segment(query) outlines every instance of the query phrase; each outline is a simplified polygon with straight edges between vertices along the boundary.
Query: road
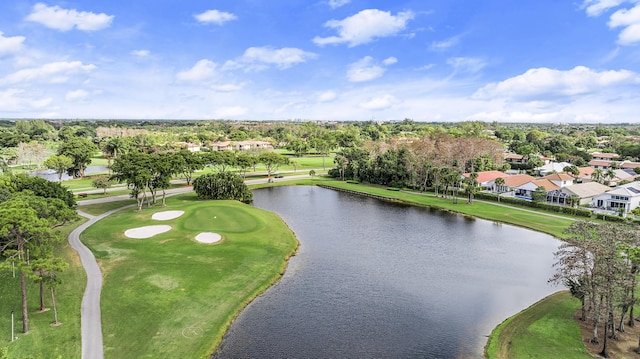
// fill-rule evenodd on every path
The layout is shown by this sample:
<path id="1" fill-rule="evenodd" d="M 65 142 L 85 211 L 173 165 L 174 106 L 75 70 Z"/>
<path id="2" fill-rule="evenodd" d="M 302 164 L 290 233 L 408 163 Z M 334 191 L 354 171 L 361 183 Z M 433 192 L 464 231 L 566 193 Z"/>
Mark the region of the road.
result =
<path id="1" fill-rule="evenodd" d="M 82 359 L 103 359 L 104 355 L 103 348 L 103 339 L 101 327 L 100 299 L 102 284 L 102 274 L 93 253 L 80 241 L 80 236 L 83 231 L 98 221 L 120 210 L 136 206 L 136 204 L 131 204 L 109 211 L 98 216 L 88 214 L 78 209 L 78 213 L 89 220 L 74 230 L 68 237 L 68 242 L 78 253 L 87 276 L 87 282 L 81 306 L 81 325 Z M 115 196 L 89 200 L 78 201 L 78 207 L 93 204 L 121 201 L 130 199 L 129 195 Z M 168 196 L 192 191 L 192 186 L 166 190 Z M 275 179 L 276 182 L 306 178 L 310 175 L 289 176 L 279 179 Z M 267 183 L 267 179 L 246 180 L 247 184 Z"/>

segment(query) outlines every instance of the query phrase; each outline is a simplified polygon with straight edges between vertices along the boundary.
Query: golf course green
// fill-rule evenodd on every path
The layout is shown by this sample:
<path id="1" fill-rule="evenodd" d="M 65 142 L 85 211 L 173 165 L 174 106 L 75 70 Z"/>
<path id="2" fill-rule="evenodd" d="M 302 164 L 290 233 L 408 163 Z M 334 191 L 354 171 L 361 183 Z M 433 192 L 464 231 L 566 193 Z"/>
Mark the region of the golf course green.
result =
<path id="1" fill-rule="evenodd" d="M 277 215 L 234 201 L 198 201 L 193 193 L 169 198 L 166 207 L 156 206 L 139 212 L 134 209 L 123 210 L 95 224 L 83 233 L 82 239 L 94 252 L 103 272 L 104 284 L 101 303 L 105 358 L 200 358 L 209 356 L 218 344 L 235 315 L 256 296 L 261 293 L 282 275 L 289 257 L 295 253 L 297 242 L 293 233 Z M 155 225 L 170 225 L 172 230 L 146 238 L 129 238 L 124 235 L 125 230 Z M 223 237 L 221 241 L 211 244 L 200 243 L 194 238 L 201 232 L 214 232 Z M 153 220 L 152 214 L 164 211 L 184 211 L 184 215 L 168 220 Z"/>

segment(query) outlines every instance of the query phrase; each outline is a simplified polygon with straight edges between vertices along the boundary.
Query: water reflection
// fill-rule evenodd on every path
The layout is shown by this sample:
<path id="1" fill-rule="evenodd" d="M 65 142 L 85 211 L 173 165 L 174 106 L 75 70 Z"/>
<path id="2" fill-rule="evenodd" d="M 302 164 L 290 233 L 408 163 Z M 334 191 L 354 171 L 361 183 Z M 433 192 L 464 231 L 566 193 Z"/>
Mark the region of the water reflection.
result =
<path id="1" fill-rule="evenodd" d="M 481 358 L 486 336 L 499 322 L 556 290 L 545 283 L 552 273 L 553 254 L 559 243 L 549 236 L 506 225 L 498 226 L 489 221 L 473 220 L 446 212 L 385 202 L 314 187 L 281 187 L 254 191 L 254 205 L 277 213 L 287 222 L 301 242 L 298 256 L 292 258 L 282 280 L 250 305 L 233 324 L 215 358 Z"/>

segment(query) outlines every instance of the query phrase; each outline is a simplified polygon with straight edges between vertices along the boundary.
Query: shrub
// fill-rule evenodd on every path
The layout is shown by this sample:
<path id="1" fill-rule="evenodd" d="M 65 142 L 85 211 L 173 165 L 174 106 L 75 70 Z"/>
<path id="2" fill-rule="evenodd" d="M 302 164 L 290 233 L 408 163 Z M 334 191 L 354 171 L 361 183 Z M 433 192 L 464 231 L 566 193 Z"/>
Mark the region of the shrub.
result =
<path id="1" fill-rule="evenodd" d="M 249 203 L 253 200 L 253 195 L 241 177 L 237 174 L 229 172 L 222 172 L 220 173 L 207 174 L 197 178 L 193 182 L 193 188 L 199 199 L 230 200 L 237 200 L 245 203 Z"/>

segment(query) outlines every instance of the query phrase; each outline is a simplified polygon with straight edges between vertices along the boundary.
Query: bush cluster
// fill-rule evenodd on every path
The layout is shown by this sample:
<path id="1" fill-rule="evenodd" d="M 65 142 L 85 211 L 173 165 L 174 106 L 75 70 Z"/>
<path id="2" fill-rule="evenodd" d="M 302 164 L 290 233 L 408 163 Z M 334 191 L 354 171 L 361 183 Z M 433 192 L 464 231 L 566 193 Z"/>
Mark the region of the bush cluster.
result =
<path id="1" fill-rule="evenodd" d="M 589 218 L 592 216 L 592 212 L 586 209 L 570 207 L 571 206 L 561 206 L 545 203 L 528 201 L 521 199 L 510 197 L 500 197 L 500 202 L 524 206 L 533 208 L 542 209 L 547 211 L 560 213 Z M 478 193 L 474 197 L 481 199 L 497 201 L 497 195 L 486 193 Z"/>

